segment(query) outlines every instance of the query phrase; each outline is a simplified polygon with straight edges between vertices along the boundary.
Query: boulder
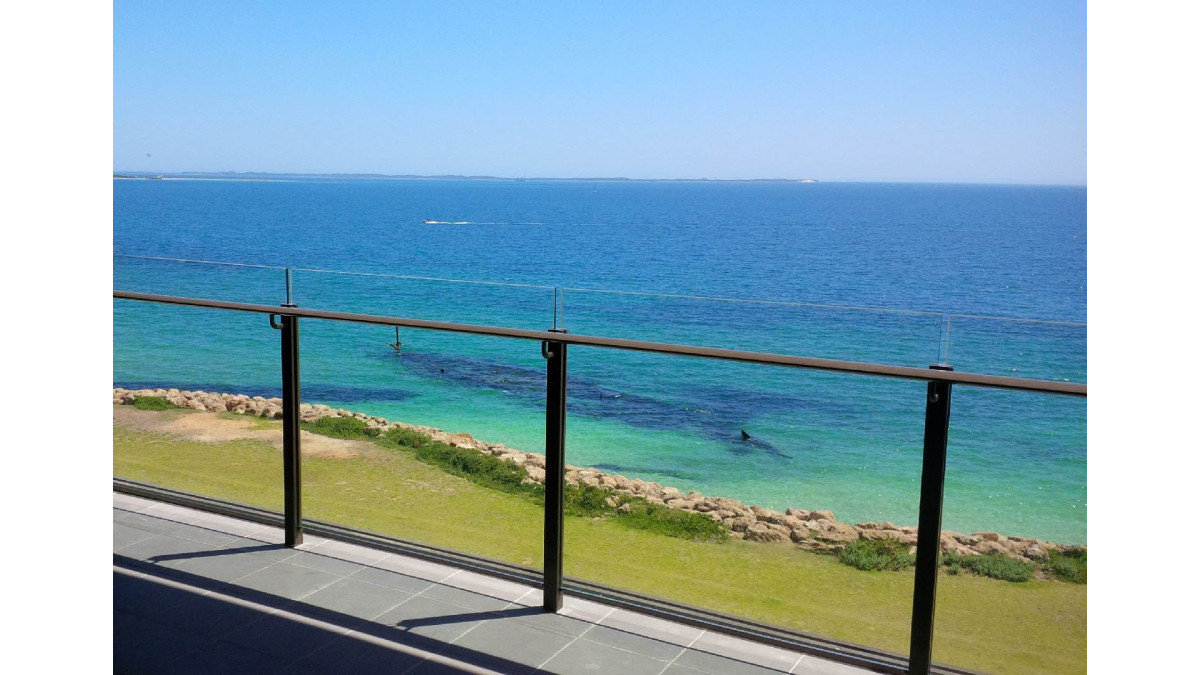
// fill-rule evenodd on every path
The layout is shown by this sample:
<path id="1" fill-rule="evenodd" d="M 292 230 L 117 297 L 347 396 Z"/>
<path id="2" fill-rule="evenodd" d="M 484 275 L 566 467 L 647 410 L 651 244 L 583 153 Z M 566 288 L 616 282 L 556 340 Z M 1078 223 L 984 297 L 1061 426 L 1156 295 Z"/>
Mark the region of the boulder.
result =
<path id="1" fill-rule="evenodd" d="M 852 526 L 847 524 L 827 521 L 828 525 L 823 525 L 821 531 L 816 535 L 821 539 L 838 542 L 846 542 L 858 540 L 860 538 L 859 531 Z"/>
<path id="2" fill-rule="evenodd" d="M 807 520 L 812 521 L 816 521 L 825 520 L 831 522 L 836 522 L 834 515 L 831 511 L 825 510 L 816 510 L 809 513 Z"/>
<path id="3" fill-rule="evenodd" d="M 785 541 L 787 536 L 772 528 L 768 524 L 761 522 L 757 522 L 747 528 L 745 535 L 746 539 L 762 542 L 770 542 Z"/>
<path id="4" fill-rule="evenodd" d="M 1002 544 L 998 542 L 990 540 L 983 540 L 972 548 L 976 551 L 981 554 L 997 553 L 1006 555 L 1010 555 L 1008 549 Z"/>

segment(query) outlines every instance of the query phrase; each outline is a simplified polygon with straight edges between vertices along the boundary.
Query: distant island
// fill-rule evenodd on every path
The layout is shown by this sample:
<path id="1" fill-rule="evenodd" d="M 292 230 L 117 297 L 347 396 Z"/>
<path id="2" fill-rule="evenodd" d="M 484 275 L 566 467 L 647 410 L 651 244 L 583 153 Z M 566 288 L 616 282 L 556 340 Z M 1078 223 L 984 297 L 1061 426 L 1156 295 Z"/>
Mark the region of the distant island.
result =
<path id="1" fill-rule="evenodd" d="M 574 182 L 643 182 L 651 183 L 672 182 L 707 183 L 816 183 L 821 181 L 811 178 L 793 179 L 789 178 L 725 179 L 695 178 L 675 178 L 653 179 L 618 177 L 505 177 L 485 175 L 422 175 L 406 174 L 400 175 L 369 173 L 333 173 L 329 174 L 299 173 L 237 172 L 184 172 L 171 174 L 144 172 L 122 172 L 113 174 L 113 179 L 136 180 L 279 180 L 325 178 L 356 180 L 452 180 L 475 181 L 512 181 L 516 182 L 535 181 Z"/>

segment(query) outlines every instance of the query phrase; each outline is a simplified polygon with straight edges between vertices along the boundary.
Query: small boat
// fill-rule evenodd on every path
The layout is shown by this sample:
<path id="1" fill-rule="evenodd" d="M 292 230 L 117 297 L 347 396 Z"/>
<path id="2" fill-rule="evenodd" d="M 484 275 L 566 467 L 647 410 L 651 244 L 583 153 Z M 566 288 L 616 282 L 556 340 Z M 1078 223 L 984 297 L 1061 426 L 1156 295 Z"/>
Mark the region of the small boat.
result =
<path id="1" fill-rule="evenodd" d="M 423 221 L 424 224 L 438 224 L 438 221 L 434 220 L 430 220 L 428 219 Z"/>

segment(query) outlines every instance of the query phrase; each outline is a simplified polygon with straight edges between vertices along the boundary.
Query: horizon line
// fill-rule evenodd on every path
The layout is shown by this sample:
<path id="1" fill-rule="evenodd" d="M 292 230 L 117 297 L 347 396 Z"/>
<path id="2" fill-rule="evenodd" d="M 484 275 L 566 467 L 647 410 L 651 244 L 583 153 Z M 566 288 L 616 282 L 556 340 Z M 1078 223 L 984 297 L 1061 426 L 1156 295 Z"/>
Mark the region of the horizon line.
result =
<path id="1" fill-rule="evenodd" d="M 331 173 L 288 171 L 173 171 L 134 170 L 130 171 L 113 170 L 113 177 L 125 174 L 175 176 L 191 175 L 202 176 L 287 176 L 404 180 L 465 180 L 576 182 L 687 182 L 710 183 L 799 183 L 803 184 L 828 183 L 909 184 L 1024 186 L 1075 187 L 1087 188 L 1087 183 L 1036 183 L 947 180 L 828 180 L 808 177 L 800 178 L 775 177 L 771 178 L 685 178 L 681 177 L 667 178 L 595 177 L 505 176 L 465 174 L 388 174 L 372 172 L 335 172 Z"/>

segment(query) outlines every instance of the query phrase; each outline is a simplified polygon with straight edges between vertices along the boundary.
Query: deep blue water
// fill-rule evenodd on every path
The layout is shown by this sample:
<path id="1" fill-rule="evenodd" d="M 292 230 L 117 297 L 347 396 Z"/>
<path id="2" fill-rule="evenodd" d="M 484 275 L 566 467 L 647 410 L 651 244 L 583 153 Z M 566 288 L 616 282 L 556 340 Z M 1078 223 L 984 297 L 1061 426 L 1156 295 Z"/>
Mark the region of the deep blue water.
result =
<path id="1" fill-rule="evenodd" d="M 301 306 L 542 329 L 561 323 L 572 332 L 920 366 L 945 360 L 966 371 L 1086 382 L 1086 192 L 1083 188 L 874 184 L 751 184 L 330 180 L 280 181 L 114 181 L 114 288 L 276 304 L 285 301 L 284 267 L 292 267 L 294 298 Z M 567 461 L 773 507 L 830 508 L 844 521 L 883 519 L 915 525 L 925 388 L 915 383 L 583 348 L 571 348 Z M 303 398 L 458 431 L 532 451 L 543 451 L 544 362 L 535 343 L 402 330 L 403 352 L 395 354 L 388 329 L 305 321 L 302 330 Z M 1071 542 L 1086 542 L 1086 404 L 1083 400 L 956 387 L 954 398 L 944 527 L 965 531 L 986 529 Z M 261 317 L 126 302 L 114 302 L 114 382 L 262 393 L 278 391 L 278 336 Z M 224 266 L 132 258 L 127 255 L 248 263 L 267 267 Z M 471 284 L 400 276 L 492 282 Z"/>

